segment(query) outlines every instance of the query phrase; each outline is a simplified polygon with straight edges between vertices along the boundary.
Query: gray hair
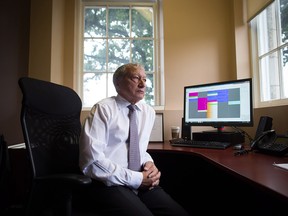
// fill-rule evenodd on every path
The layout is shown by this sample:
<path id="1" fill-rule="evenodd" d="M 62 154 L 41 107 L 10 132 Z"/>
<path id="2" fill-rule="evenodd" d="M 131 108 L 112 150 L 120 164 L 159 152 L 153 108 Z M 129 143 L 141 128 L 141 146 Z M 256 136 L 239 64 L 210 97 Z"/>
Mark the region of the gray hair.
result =
<path id="1" fill-rule="evenodd" d="M 135 71 L 139 68 L 144 69 L 142 65 L 137 63 L 127 63 L 117 68 L 113 75 L 113 83 L 117 91 L 117 82 L 120 81 L 128 75 Z"/>

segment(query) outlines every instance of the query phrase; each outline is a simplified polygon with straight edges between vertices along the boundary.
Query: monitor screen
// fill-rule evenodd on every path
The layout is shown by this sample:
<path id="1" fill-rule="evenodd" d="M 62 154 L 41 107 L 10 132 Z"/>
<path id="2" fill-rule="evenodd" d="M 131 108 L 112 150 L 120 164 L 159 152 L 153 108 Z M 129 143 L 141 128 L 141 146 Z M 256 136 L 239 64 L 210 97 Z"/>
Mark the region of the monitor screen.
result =
<path id="1" fill-rule="evenodd" d="M 220 130 L 225 126 L 253 126 L 253 115 L 252 92 L 252 79 L 250 78 L 244 79 L 198 85 L 188 86 L 184 86 L 184 121 L 186 125 L 195 126 L 211 126 Z"/>

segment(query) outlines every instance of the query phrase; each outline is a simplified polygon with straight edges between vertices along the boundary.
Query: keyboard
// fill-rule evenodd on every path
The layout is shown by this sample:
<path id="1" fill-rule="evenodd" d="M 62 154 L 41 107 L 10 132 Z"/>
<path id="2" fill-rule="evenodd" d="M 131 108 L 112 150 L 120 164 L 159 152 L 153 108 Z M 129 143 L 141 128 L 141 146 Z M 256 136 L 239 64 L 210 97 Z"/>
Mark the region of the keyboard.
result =
<path id="1" fill-rule="evenodd" d="M 186 140 L 179 138 L 181 139 L 178 139 L 170 140 L 170 144 L 173 146 L 181 146 L 188 147 L 201 148 L 218 149 L 225 149 L 232 145 L 230 144 L 232 143 L 226 142 L 213 141 L 209 141 L 191 140 Z"/>

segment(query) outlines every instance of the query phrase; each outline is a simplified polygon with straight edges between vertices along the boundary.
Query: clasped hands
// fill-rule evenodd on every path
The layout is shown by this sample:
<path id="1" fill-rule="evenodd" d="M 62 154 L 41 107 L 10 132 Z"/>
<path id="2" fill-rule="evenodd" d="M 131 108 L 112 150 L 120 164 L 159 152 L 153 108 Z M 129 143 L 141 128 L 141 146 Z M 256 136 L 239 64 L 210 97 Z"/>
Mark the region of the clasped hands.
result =
<path id="1" fill-rule="evenodd" d="M 152 189 L 156 186 L 159 185 L 161 173 L 152 161 L 147 161 L 143 167 L 142 173 L 143 175 L 143 179 L 141 184 L 140 189 L 147 189 L 151 190 Z"/>

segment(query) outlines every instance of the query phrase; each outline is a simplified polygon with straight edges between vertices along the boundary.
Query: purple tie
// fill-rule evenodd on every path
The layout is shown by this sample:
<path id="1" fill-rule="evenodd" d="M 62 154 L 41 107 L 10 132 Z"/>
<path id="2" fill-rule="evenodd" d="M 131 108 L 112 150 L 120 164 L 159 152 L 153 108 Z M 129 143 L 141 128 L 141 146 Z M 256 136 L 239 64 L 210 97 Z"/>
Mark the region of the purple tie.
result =
<path id="1" fill-rule="evenodd" d="M 140 160 L 139 143 L 138 130 L 136 120 L 136 114 L 135 105 L 130 104 L 128 107 L 129 109 L 129 117 L 130 121 L 129 130 L 129 159 L 128 168 L 135 171 L 140 171 L 141 165 Z"/>

